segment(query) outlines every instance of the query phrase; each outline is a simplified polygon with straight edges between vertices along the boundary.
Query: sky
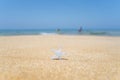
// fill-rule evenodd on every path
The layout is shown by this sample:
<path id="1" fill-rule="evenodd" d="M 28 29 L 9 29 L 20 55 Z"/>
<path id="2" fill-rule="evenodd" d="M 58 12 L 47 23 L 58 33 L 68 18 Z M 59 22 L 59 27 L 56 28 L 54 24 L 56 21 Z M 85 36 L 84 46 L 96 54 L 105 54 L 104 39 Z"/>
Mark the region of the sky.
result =
<path id="1" fill-rule="evenodd" d="M 36 29 L 59 28 L 78 28 L 81 26 L 85 27 L 86 28 L 103 28 L 120 29 L 120 0 L 0 0 L 0 29 Z"/>

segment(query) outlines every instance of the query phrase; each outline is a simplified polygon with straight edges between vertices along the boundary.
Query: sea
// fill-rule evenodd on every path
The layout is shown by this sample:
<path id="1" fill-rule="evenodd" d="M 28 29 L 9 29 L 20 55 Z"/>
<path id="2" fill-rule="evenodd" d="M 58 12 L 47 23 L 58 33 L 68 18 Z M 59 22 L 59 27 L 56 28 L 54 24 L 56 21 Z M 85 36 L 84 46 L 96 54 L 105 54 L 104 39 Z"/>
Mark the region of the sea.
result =
<path id="1" fill-rule="evenodd" d="M 118 30 L 111 29 L 110 30 L 108 29 L 85 29 L 80 32 L 76 29 L 61 29 L 58 31 L 55 29 L 0 29 L 0 36 L 11 36 L 26 35 L 88 35 L 103 36 L 120 36 L 120 30 L 116 29 Z"/>

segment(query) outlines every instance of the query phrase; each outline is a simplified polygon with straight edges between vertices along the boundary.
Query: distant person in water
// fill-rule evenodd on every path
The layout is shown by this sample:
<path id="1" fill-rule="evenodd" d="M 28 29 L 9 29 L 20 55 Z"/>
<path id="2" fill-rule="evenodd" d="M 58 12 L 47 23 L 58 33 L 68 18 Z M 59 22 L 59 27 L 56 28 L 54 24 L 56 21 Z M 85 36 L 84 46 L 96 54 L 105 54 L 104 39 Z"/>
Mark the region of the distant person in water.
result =
<path id="1" fill-rule="evenodd" d="M 83 30 L 81 26 L 78 31 L 79 32 L 83 32 L 81 31 Z"/>
<path id="2" fill-rule="evenodd" d="M 58 28 L 58 29 L 55 30 L 58 32 L 62 31 Z"/>

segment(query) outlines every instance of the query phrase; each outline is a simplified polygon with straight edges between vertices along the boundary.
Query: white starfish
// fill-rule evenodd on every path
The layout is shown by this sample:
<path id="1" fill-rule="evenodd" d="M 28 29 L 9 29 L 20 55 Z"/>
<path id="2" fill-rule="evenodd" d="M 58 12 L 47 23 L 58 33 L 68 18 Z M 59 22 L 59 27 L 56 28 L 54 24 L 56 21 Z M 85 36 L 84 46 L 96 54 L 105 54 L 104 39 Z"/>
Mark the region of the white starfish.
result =
<path id="1" fill-rule="evenodd" d="M 57 50 L 51 50 L 56 54 L 52 57 L 53 61 L 55 59 L 61 60 L 61 58 L 64 54 L 65 53 L 61 51 L 63 50 L 59 49 Z"/>

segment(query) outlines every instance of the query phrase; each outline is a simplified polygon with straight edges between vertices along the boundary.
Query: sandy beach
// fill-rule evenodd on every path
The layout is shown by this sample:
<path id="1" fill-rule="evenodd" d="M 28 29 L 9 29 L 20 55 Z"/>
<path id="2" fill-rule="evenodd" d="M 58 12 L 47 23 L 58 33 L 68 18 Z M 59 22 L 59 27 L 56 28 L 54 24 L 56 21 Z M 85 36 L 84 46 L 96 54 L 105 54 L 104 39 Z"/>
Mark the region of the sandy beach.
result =
<path id="1" fill-rule="evenodd" d="M 66 36 L 60 35 L 40 36 L 34 36 L 30 35 L 32 36 L 1 36 L 0 39 L 0 80 L 120 80 L 120 37 L 96 36 Z M 62 57 L 66 60 L 51 60 L 51 58 L 54 54 L 51 49 L 55 49 L 59 48 L 62 48 L 62 49 L 65 53 L 66 54 Z"/>

